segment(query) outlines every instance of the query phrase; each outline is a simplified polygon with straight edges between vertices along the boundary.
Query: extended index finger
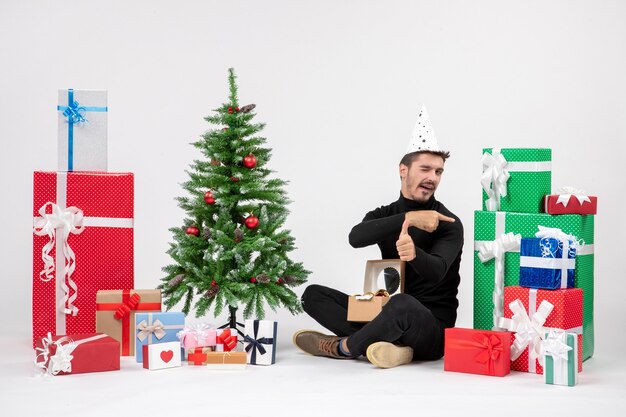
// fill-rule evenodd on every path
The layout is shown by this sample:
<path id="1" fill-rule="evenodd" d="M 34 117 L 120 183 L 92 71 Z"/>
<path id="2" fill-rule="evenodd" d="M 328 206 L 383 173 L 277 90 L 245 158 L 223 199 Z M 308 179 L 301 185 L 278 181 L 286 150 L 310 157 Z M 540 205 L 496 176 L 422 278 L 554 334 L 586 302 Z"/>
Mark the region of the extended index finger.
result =
<path id="1" fill-rule="evenodd" d="M 455 222 L 455 219 L 444 215 L 440 213 L 438 213 L 438 217 L 440 221 L 453 222 Z"/>

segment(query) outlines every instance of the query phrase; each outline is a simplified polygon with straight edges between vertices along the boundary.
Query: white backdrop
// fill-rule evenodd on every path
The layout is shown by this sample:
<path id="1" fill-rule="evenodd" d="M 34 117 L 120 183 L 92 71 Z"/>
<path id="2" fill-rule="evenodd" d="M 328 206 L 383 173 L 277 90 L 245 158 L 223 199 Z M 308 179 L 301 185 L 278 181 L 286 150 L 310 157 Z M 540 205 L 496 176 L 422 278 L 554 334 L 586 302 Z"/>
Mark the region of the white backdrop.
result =
<path id="1" fill-rule="evenodd" d="M 154 288 L 168 259 L 169 227 L 180 225 L 183 216 L 174 199 L 182 193 L 179 183 L 186 180 L 185 168 L 200 155 L 190 144 L 210 126 L 202 119 L 227 98 L 227 68 L 233 66 L 238 74 L 241 104 L 257 103 L 257 121 L 268 123 L 264 133 L 274 154 L 269 166 L 289 182 L 288 192 L 293 201 L 288 222 L 299 248 L 292 256 L 313 272 L 308 280 L 352 292 L 360 289 L 365 260 L 378 257 L 377 248 L 354 250 L 348 245 L 347 234 L 368 210 L 396 199 L 400 188 L 396 166 L 405 149 L 421 103 L 426 103 L 440 144 L 452 152 L 437 197 L 464 221 L 465 240 L 458 326 L 472 326 L 472 290 L 473 210 L 480 208 L 480 158 L 482 146 L 553 148 L 553 188 L 571 184 L 599 197 L 599 214 L 596 219 L 596 355 L 615 350 L 626 337 L 608 323 L 623 316 L 626 271 L 618 238 L 626 232 L 618 208 L 624 206 L 625 179 L 622 170 L 626 124 L 626 3 L 619 1 L 326 1 L 160 1 L 150 0 L 91 2 L 70 0 L 62 2 L 0 0 L 0 176 L 2 229 L 0 315 L 3 319 L 2 335 L 30 336 L 31 281 L 32 171 L 56 169 L 57 88 L 109 90 L 109 171 L 135 172 L 135 287 Z M 283 338 L 294 328 L 312 325 L 309 318 L 270 311 L 268 315 L 282 321 Z"/>

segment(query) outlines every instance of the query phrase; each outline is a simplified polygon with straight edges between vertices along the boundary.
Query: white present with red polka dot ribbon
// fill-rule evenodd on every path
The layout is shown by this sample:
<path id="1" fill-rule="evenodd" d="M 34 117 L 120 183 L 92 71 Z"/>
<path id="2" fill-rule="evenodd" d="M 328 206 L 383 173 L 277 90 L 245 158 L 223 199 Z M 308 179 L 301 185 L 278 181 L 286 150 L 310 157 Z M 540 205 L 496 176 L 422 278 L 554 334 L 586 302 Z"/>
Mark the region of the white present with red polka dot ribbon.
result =
<path id="1" fill-rule="evenodd" d="M 134 285 L 133 228 L 134 206 L 134 179 L 132 173 L 66 172 L 35 172 L 33 190 L 34 195 L 33 274 L 33 347 L 36 339 L 49 333 L 61 334 L 95 333 L 96 291 L 111 289 L 132 289 Z"/>
<path id="2" fill-rule="evenodd" d="M 539 325 L 545 330 L 558 329 L 571 333 L 577 333 L 578 345 L 582 347 L 583 301 L 583 290 L 579 288 L 552 290 L 540 290 L 516 286 L 506 286 L 504 290 L 504 317 L 511 320 L 514 313 L 509 305 L 516 300 L 521 301 L 531 321 L 534 315 L 540 308 L 542 301 L 548 301 L 553 306 L 544 323 Z M 511 363 L 511 370 L 543 374 L 543 368 L 540 357 L 530 361 L 529 349 L 527 346 L 518 358 Z M 582 349 L 578 349 L 578 372 L 582 372 Z M 512 342 L 515 342 L 515 334 L 512 334 Z M 544 338 L 544 332 L 539 335 Z M 537 345 L 531 348 L 539 348 Z"/>

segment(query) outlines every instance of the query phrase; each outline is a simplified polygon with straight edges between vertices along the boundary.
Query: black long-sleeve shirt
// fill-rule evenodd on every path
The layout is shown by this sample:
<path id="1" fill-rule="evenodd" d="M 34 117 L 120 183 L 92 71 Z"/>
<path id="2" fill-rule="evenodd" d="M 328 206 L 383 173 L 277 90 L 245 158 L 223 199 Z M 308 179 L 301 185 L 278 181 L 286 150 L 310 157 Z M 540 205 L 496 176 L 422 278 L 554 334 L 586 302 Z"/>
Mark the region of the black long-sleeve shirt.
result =
<path id="1" fill-rule="evenodd" d="M 455 222 L 440 221 L 437 229 L 432 234 L 411 226 L 408 231 L 416 247 L 416 257 L 407 263 L 405 271 L 405 293 L 412 295 L 431 311 L 446 327 L 453 327 L 456 320 L 456 310 L 458 306 L 457 294 L 460 281 L 459 271 L 463 242 L 463 227 L 460 219 L 432 196 L 426 203 L 419 203 L 413 200 L 407 199 L 401 195 L 398 200 L 386 206 L 382 206 L 366 214 L 362 222 L 353 227 L 349 235 L 349 243 L 356 248 L 378 244 L 383 259 L 395 259 L 399 258 L 396 246 L 407 211 L 433 210 L 449 217 L 455 218 Z"/>

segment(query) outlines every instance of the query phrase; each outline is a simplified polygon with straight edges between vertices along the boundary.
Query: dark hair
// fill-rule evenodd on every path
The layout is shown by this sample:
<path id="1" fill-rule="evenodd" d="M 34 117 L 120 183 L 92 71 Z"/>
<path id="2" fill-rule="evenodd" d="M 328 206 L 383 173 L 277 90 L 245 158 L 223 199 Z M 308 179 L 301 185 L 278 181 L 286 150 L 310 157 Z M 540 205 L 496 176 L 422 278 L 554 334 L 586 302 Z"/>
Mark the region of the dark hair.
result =
<path id="1" fill-rule="evenodd" d="M 425 150 L 423 151 L 417 151 L 406 154 L 401 160 L 400 163 L 410 167 L 413 162 L 417 159 L 419 155 L 424 154 L 430 154 L 441 157 L 444 162 L 450 157 L 450 151 L 437 151 Z"/>

